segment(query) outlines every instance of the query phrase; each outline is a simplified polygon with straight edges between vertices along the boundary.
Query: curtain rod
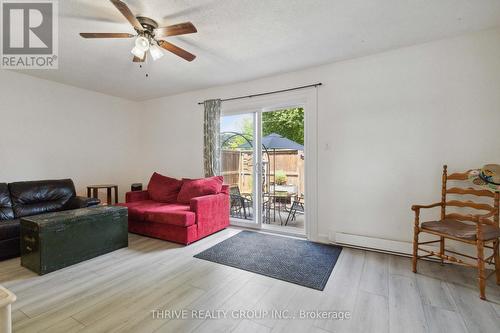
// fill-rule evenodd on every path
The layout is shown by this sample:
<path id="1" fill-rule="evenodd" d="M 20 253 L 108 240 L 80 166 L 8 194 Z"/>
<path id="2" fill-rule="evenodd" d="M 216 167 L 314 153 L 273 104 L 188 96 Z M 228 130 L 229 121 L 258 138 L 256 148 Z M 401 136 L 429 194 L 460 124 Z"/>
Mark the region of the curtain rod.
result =
<path id="1" fill-rule="evenodd" d="M 230 101 L 240 99 L 256 97 L 278 93 L 291 91 L 313 87 L 321 86 L 323 84 L 320 82 L 318 83 L 302 86 L 286 89 L 268 92 L 250 95 L 245 96 L 233 97 L 234 98 L 221 99 L 222 102 L 226 101 Z M 199 102 L 198 105 L 202 105 L 205 103 L 203 102 Z"/>

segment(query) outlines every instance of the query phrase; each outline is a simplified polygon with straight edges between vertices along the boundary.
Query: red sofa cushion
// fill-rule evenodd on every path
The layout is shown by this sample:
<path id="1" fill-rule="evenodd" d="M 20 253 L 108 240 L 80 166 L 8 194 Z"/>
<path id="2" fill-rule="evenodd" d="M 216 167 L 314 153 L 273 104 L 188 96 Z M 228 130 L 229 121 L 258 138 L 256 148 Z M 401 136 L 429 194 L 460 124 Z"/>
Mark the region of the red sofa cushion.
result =
<path id="1" fill-rule="evenodd" d="M 139 221 L 144 221 L 145 214 L 148 210 L 159 207 L 165 205 L 164 203 L 158 202 L 151 200 L 142 200 L 144 201 L 139 201 L 127 203 L 122 203 L 118 205 L 128 207 L 128 214 L 129 218 Z"/>
<path id="2" fill-rule="evenodd" d="M 145 223 L 133 220 L 129 220 L 129 232 L 169 241 L 184 244 L 189 244 L 196 241 L 200 238 L 197 231 L 197 225 L 192 225 L 188 227 L 184 227 L 173 225 L 157 223 Z"/>
<path id="3" fill-rule="evenodd" d="M 177 197 L 177 202 L 182 203 L 189 204 L 192 198 L 220 193 L 222 188 L 223 180 L 223 176 L 215 176 L 213 177 L 197 179 L 183 179 L 182 186 L 179 193 Z"/>
<path id="4" fill-rule="evenodd" d="M 183 183 L 183 181 L 177 179 L 164 176 L 155 172 L 152 176 L 149 182 L 148 186 L 148 190 L 149 196 L 152 200 L 161 202 L 166 203 L 175 203 L 179 192 Z"/>
<path id="5" fill-rule="evenodd" d="M 163 211 L 159 210 L 152 211 L 148 211 L 145 218 L 147 222 L 152 222 L 156 223 L 174 225 L 183 227 L 187 227 L 195 224 L 196 217 L 195 213 L 191 211 L 181 210 L 169 210 L 166 206 L 167 210 Z"/>
<path id="6" fill-rule="evenodd" d="M 144 201 L 130 202 L 132 203 L 118 204 L 128 208 L 128 213 L 130 218 L 139 221 L 148 221 L 147 217 L 148 213 L 156 213 L 180 211 L 190 211 L 190 205 L 178 204 L 168 204 L 154 201 L 150 200 L 142 200 Z"/>
<path id="7" fill-rule="evenodd" d="M 126 201 L 127 203 L 140 201 L 149 200 L 150 200 L 150 198 L 148 192 L 149 191 L 132 191 L 126 193 Z"/>

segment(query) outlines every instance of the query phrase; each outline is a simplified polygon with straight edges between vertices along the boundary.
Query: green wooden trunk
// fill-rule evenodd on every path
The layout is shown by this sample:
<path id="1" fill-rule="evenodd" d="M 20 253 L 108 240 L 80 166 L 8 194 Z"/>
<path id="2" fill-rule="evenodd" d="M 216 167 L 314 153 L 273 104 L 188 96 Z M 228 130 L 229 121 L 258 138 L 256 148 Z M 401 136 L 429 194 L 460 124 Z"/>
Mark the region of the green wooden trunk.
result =
<path id="1" fill-rule="evenodd" d="M 128 227 L 127 208 L 115 206 L 99 206 L 79 209 L 45 214 L 21 218 L 21 265 L 41 275 L 72 265 L 109 252 L 128 246 Z"/>

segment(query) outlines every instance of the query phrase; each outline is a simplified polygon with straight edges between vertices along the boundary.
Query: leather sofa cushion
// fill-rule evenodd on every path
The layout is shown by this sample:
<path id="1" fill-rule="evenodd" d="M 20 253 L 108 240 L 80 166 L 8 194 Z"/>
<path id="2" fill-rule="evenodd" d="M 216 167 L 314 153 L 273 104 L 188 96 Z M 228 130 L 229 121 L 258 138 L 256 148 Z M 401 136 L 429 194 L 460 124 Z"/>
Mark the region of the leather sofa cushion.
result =
<path id="1" fill-rule="evenodd" d="M 76 195 L 75 188 L 72 179 L 64 179 L 60 180 L 47 180 L 9 183 L 9 187 L 15 216 L 20 217 L 34 215 L 61 210 L 70 199 Z"/>
<path id="2" fill-rule="evenodd" d="M 197 179 L 183 179 L 182 187 L 177 197 L 177 202 L 180 203 L 189 204 L 191 199 L 197 197 L 208 195 L 217 194 L 221 192 L 223 183 L 223 176 L 215 176 L 213 177 Z"/>
<path id="3" fill-rule="evenodd" d="M 1 221 L 0 222 L 0 241 L 9 239 L 18 238 L 20 237 L 20 220 L 18 219 L 13 219 L 15 220 Z"/>
<path id="4" fill-rule="evenodd" d="M 425 222 L 420 225 L 422 229 L 446 234 L 453 237 L 462 239 L 475 241 L 477 238 L 476 225 L 455 220 L 450 219 L 446 219 L 441 221 L 435 221 Z M 482 225 L 483 235 L 483 240 L 488 240 L 500 237 L 500 229 L 494 226 L 488 225 Z"/>
<path id="5" fill-rule="evenodd" d="M 164 176 L 155 172 L 152 176 L 149 182 L 147 190 L 150 198 L 155 201 L 166 203 L 176 203 L 177 197 L 182 185 L 182 181 L 177 179 Z"/>
<path id="6" fill-rule="evenodd" d="M 70 200 L 68 200 L 63 208 L 65 210 L 71 210 L 76 209 L 85 208 L 93 206 L 100 204 L 100 199 L 96 198 L 88 198 L 79 196 L 75 196 L 70 198 Z"/>
<path id="7" fill-rule="evenodd" d="M 12 238 L 10 239 L 4 240 L 0 240 L 0 261 L 12 258 L 17 257 L 20 255 L 20 239 L 18 238 Z"/>
<path id="8" fill-rule="evenodd" d="M 149 211 L 146 213 L 145 220 L 149 222 L 173 225 L 184 227 L 187 227 L 195 224 L 196 219 L 196 215 L 194 212 L 182 210 L 169 210 L 163 211 L 157 210 L 155 211 Z"/>
<path id="9" fill-rule="evenodd" d="M 0 183 L 0 221 L 5 220 L 9 220 L 14 219 L 14 212 L 12 208 L 12 204 L 8 187 L 9 186 L 5 183 Z"/>

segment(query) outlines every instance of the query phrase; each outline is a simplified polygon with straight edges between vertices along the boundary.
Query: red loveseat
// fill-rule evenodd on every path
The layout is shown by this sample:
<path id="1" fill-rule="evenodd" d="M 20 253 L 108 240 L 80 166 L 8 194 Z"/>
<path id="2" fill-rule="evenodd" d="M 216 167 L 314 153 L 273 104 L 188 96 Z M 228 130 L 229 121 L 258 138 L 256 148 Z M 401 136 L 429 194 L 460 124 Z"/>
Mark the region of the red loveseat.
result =
<path id="1" fill-rule="evenodd" d="M 225 228 L 229 225 L 229 195 L 228 186 L 222 185 L 222 177 L 215 177 L 196 180 L 186 179 L 178 180 L 160 175 L 155 173 L 152 177 L 146 191 L 126 192 L 126 203 L 118 204 L 128 208 L 128 226 L 129 232 L 184 244 L 189 244 Z"/>

